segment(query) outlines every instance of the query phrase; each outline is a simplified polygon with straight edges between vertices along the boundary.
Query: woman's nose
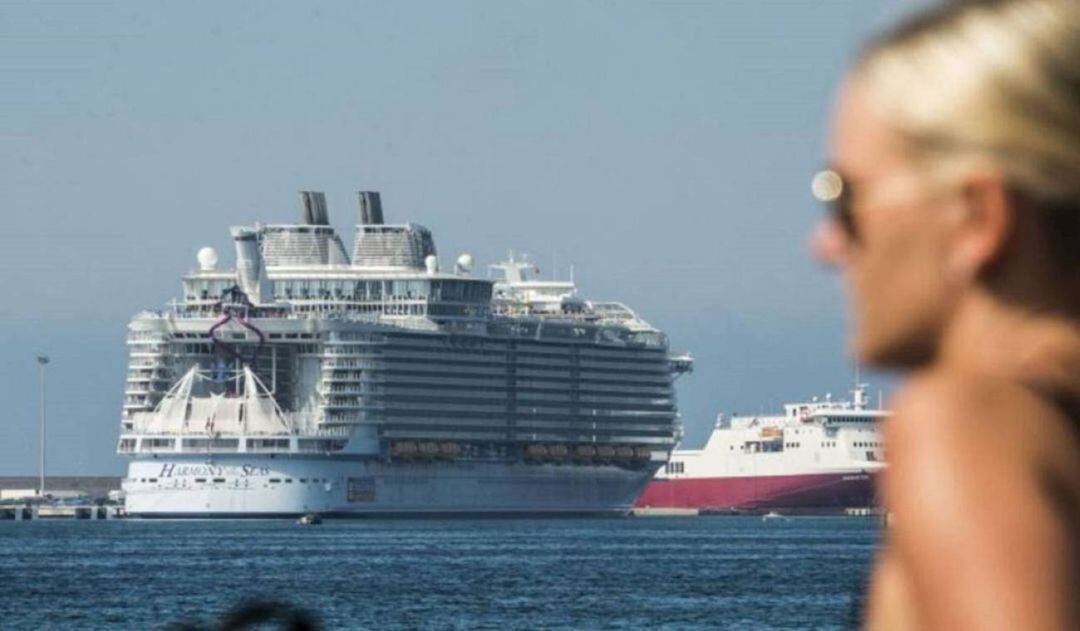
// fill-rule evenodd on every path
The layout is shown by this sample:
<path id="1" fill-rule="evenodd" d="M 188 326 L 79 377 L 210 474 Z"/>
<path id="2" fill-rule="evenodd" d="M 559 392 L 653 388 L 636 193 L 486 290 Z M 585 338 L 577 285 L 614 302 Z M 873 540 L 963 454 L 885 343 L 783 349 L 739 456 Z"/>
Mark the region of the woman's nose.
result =
<path id="1" fill-rule="evenodd" d="M 846 260 L 848 252 L 848 242 L 841 229 L 835 222 L 826 219 L 819 222 L 809 240 L 809 248 L 812 258 L 820 263 L 834 267 L 842 267 Z"/>

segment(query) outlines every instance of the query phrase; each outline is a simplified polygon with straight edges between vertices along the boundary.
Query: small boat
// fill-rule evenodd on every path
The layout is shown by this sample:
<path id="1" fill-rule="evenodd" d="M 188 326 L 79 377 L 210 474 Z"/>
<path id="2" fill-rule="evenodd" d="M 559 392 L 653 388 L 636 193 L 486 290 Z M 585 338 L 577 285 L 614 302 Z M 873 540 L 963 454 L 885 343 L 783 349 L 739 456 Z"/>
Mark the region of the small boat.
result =
<path id="1" fill-rule="evenodd" d="M 775 511 L 771 511 L 762 516 L 762 521 L 773 521 L 771 520 L 787 521 L 787 518 Z"/>
<path id="2" fill-rule="evenodd" d="M 297 523 L 300 525 L 318 525 L 322 523 L 322 518 L 317 514 L 313 513 L 309 513 L 304 515 L 300 517 Z"/>

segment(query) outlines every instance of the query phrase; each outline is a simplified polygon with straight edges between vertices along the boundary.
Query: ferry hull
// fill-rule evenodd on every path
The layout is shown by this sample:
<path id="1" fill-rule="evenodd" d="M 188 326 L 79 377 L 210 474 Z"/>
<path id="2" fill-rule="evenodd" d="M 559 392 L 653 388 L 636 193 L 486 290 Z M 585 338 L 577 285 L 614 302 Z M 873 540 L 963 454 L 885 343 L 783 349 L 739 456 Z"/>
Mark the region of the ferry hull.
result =
<path id="1" fill-rule="evenodd" d="M 635 505 L 636 508 L 658 508 L 712 510 L 792 509 L 821 509 L 871 506 L 877 504 L 874 474 L 857 471 L 838 473 L 818 473 L 768 476 L 656 479 L 649 484 Z"/>
<path id="2" fill-rule="evenodd" d="M 654 473 L 654 467 L 633 471 L 609 465 L 569 465 L 479 462 L 389 462 L 366 460 L 240 456 L 196 459 L 171 458 L 133 461 L 124 485 L 128 515 L 146 518 L 227 518 L 296 516 L 312 512 L 340 517 L 472 515 L 619 515 L 627 513 Z"/>

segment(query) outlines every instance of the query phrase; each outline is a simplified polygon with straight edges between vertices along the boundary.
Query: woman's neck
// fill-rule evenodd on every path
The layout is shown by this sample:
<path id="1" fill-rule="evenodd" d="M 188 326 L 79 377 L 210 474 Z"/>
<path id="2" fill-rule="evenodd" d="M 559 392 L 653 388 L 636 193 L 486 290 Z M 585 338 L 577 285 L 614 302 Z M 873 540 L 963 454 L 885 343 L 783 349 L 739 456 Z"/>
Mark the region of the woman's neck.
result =
<path id="1" fill-rule="evenodd" d="M 1017 381 L 1042 383 L 1054 387 L 1080 392 L 1080 320 L 1054 311 L 1041 312 L 1021 305 L 1005 302 L 985 292 L 974 291 L 962 299 L 942 338 L 935 366 Z"/>

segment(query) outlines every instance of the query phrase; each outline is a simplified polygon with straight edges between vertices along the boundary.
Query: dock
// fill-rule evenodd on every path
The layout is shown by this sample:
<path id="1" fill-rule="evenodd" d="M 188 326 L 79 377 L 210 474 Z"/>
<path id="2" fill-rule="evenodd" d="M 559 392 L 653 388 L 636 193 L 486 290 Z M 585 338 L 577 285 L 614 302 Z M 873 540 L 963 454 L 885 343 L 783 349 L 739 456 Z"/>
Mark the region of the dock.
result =
<path id="1" fill-rule="evenodd" d="M 0 505 L 0 521 L 8 520 L 21 521 L 46 520 L 109 520 L 124 517 L 123 507 L 118 505 L 65 505 L 33 504 L 16 506 L 8 505 Z"/>

